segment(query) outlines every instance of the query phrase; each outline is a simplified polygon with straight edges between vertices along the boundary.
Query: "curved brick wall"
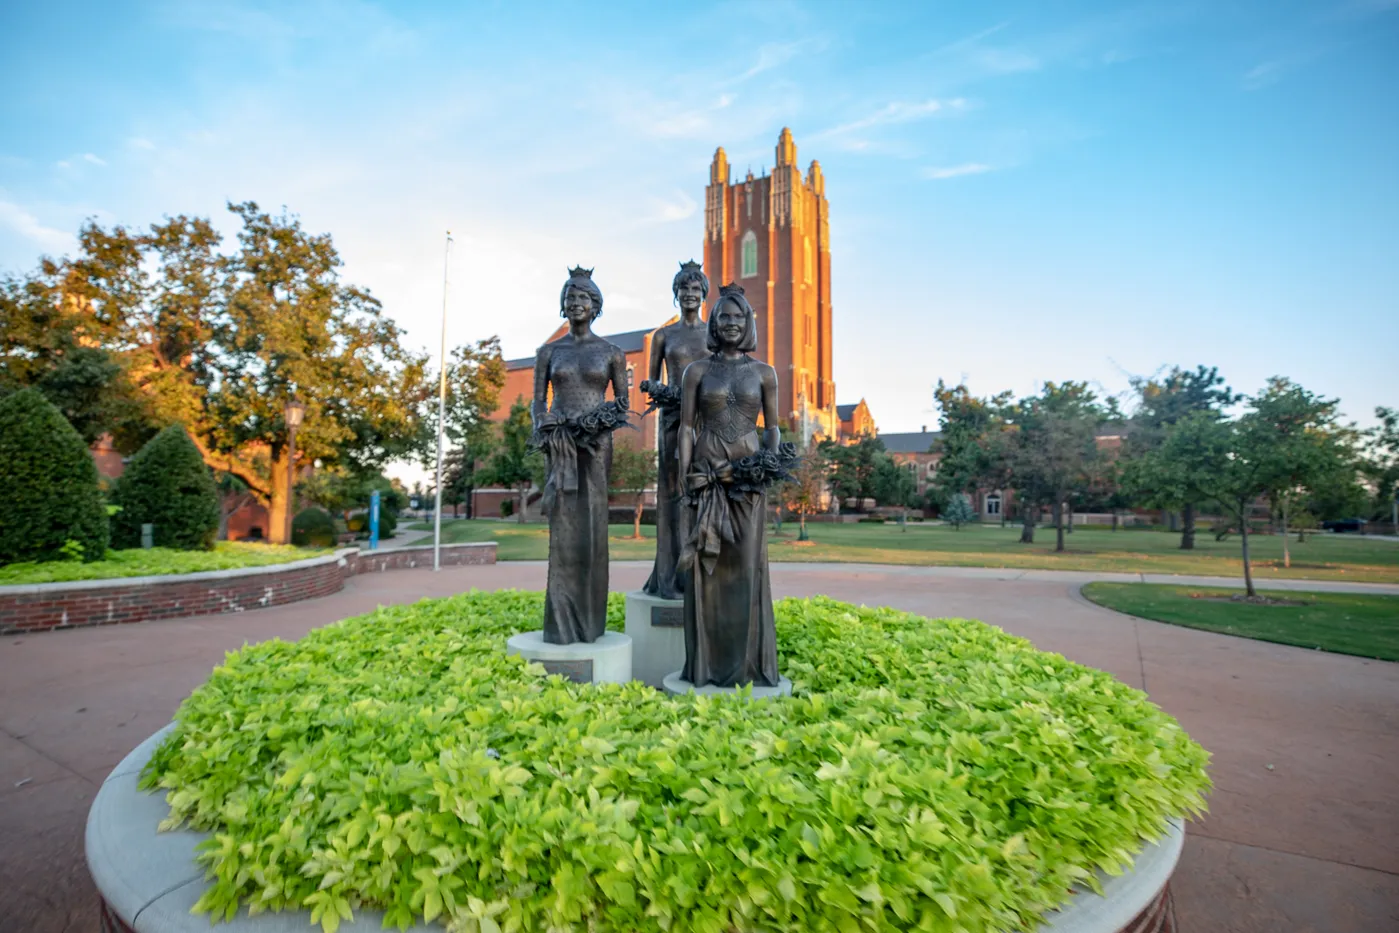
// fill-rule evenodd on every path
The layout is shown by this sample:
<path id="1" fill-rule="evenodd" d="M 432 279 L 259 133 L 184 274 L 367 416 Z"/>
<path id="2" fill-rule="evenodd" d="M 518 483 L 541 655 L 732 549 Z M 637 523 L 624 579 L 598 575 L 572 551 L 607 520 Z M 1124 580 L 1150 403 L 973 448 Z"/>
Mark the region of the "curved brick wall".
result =
<path id="1" fill-rule="evenodd" d="M 370 552 L 346 549 L 327 556 L 273 566 L 177 575 L 10 586 L 0 586 L 0 635 L 260 609 L 327 595 L 341 590 L 346 577 L 359 573 L 432 566 L 432 547 L 412 547 Z M 441 548 L 442 565 L 493 564 L 497 555 L 495 542 L 446 545 Z"/>

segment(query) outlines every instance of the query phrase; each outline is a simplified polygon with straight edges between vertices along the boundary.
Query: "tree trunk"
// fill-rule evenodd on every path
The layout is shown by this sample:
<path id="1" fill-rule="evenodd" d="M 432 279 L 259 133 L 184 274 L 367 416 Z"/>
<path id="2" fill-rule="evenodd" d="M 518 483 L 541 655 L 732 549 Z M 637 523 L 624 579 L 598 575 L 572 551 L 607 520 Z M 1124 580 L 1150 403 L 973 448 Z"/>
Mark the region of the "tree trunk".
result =
<path id="1" fill-rule="evenodd" d="M 640 527 L 643 509 L 642 499 L 640 494 L 638 494 L 635 506 L 634 517 L 634 529 L 633 538 L 638 540 L 642 538 Z"/>
<path id="2" fill-rule="evenodd" d="M 800 513 L 799 522 L 799 541 L 805 541 L 809 540 L 806 523 L 806 513 L 804 511 Z"/>
<path id="3" fill-rule="evenodd" d="M 1052 507 L 1052 517 L 1056 531 L 1056 552 L 1063 552 L 1065 547 L 1063 517 L 1064 513 L 1064 507 L 1061 501 L 1056 500 Z"/>
<path id="4" fill-rule="evenodd" d="M 1074 509 L 1071 503 L 1066 503 L 1065 509 L 1066 513 L 1066 533 L 1072 534 L 1074 529 L 1073 523 Z"/>
<path id="5" fill-rule="evenodd" d="M 1193 502 L 1186 502 L 1182 508 L 1181 537 L 1179 549 L 1188 550 L 1194 549 L 1195 537 L 1195 506 Z"/>
<path id="6" fill-rule="evenodd" d="M 1256 593 L 1252 579 L 1248 535 L 1248 526 L 1246 517 L 1247 511 L 1247 502 L 1240 507 L 1240 531 L 1242 546 L 1242 556 L 1247 596 L 1255 597 Z"/>
<path id="7" fill-rule="evenodd" d="M 1027 504 L 1023 510 L 1023 518 L 1021 535 L 1019 541 L 1025 544 L 1033 544 L 1036 521 L 1037 508 Z"/>
<path id="8" fill-rule="evenodd" d="M 518 524 L 523 524 L 525 521 L 525 512 L 528 490 L 528 486 L 522 485 L 518 487 L 519 493 L 519 504 L 516 514 Z"/>
<path id="9" fill-rule="evenodd" d="M 1119 524 L 1119 515 L 1118 510 L 1114 508 L 1111 511 L 1112 524 L 1110 529 L 1114 532 L 1118 531 Z"/>
<path id="10" fill-rule="evenodd" d="M 273 460 L 271 464 L 269 483 L 271 494 L 268 505 L 269 527 L 266 531 L 267 540 L 274 544 L 290 544 L 287 519 L 290 501 L 288 485 L 288 464 L 284 456 Z"/>
<path id="11" fill-rule="evenodd" d="M 1290 568 L 1290 555 L 1287 536 L 1288 535 L 1287 522 L 1287 503 L 1285 497 L 1280 504 L 1281 532 L 1283 551 L 1283 560 L 1284 568 Z"/>

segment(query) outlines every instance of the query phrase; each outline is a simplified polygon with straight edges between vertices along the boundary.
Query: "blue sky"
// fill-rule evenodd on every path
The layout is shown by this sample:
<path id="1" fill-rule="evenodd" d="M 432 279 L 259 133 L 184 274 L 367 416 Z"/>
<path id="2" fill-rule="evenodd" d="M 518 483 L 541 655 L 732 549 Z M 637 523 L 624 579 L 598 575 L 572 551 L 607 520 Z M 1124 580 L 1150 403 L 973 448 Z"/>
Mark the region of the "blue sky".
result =
<path id="1" fill-rule="evenodd" d="M 1346 413 L 1367 423 L 1374 405 L 1399 403 L 1399 0 L 1114 4 L 1083 2 L 963 3 L 476 4 L 222 3 L 7 3 L 0 20 L 0 271 L 23 272 L 43 253 L 63 254 L 83 219 L 143 226 L 170 213 L 205 213 L 231 233 L 224 202 L 248 199 L 298 212 L 309 229 L 333 233 L 349 280 L 371 288 L 419 346 L 436 348 L 444 230 L 454 231 L 449 338 L 453 344 L 499 333 L 508 356 L 528 355 L 557 323 L 557 291 L 570 264 L 593 265 L 606 297 L 605 333 L 655 325 L 672 312 L 669 281 L 678 261 L 701 255 L 703 189 L 714 147 L 724 145 L 735 173 L 770 167 L 780 127 L 792 127 L 801 164 L 820 159 L 831 204 L 836 381 L 842 402 L 866 398 L 887 432 L 934 424 L 932 384 L 965 379 L 975 393 L 1032 392 L 1042 380 L 1089 379 L 1111 394 L 1164 365 L 1218 365 L 1236 389 L 1253 393 L 1276 373 L 1342 400 Z"/>

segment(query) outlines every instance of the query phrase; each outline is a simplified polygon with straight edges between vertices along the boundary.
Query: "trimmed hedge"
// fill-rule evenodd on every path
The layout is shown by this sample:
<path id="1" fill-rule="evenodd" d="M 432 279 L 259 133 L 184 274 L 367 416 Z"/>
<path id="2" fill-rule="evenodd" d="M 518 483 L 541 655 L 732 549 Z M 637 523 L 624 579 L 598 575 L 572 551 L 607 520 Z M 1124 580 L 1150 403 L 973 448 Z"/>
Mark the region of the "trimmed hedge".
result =
<path id="1" fill-rule="evenodd" d="M 79 557 L 86 562 L 104 558 L 109 543 L 109 522 L 94 460 L 79 434 L 39 391 L 27 388 L 0 399 L 0 487 L 6 498 L 0 505 L 0 564 L 25 561 L 50 561 Z"/>
<path id="2" fill-rule="evenodd" d="M 121 510 L 113 517 L 112 545 L 119 549 L 141 547 L 141 524 L 153 524 L 153 546 L 183 550 L 211 550 L 217 538 L 220 516 L 220 501 L 213 475 L 182 425 L 175 424 L 167 427 L 146 443 L 130 461 L 116 485 L 113 499 Z"/>
<path id="3" fill-rule="evenodd" d="M 1208 755 L 1140 691 L 981 623 L 845 605 L 828 599 L 785 600 L 776 605 L 782 671 L 794 681 L 793 697 L 756 702 L 737 696 L 669 697 L 640 683 L 580 686 L 505 652 L 507 636 L 538 627 L 543 594 L 500 591 L 391 607 L 313 631 L 294 644 L 271 640 L 235 651 L 187 701 L 142 776 L 142 787 L 167 789 L 168 828 L 188 824 L 213 833 L 196 856 L 211 880 L 194 910 L 230 918 L 241 904 L 253 911 L 308 908 L 328 932 L 362 906 L 383 908 L 386 924 L 406 928 L 420 918 L 479 933 L 538 930 L 649 931 L 990 931 L 1031 928 L 1096 869 L 1119 871 L 1176 816 L 1202 810 Z M 623 628 L 623 596 L 611 594 L 608 627 Z"/>
<path id="4" fill-rule="evenodd" d="M 292 527 L 292 544 L 302 546 L 331 547 L 335 545 L 337 532 L 334 520 L 328 512 L 315 507 L 309 507 L 294 515 Z"/>

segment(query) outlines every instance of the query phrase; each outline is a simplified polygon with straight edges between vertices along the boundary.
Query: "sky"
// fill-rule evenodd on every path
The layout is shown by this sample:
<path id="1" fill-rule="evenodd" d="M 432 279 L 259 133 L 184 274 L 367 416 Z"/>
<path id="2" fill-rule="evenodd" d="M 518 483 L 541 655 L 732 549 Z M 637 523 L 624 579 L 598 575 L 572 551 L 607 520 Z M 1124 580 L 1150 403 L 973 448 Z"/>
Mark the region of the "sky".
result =
<path id="1" fill-rule="evenodd" d="M 672 313 L 670 282 L 679 261 L 702 258 L 704 188 L 715 147 L 725 147 L 735 179 L 771 168 L 779 130 L 792 128 L 801 166 L 820 160 L 830 204 L 835 378 L 840 402 L 867 400 L 882 432 L 913 431 L 938 421 L 931 391 L 939 378 L 979 393 L 1034 393 L 1045 380 L 1084 379 L 1109 396 L 1168 366 L 1216 365 L 1235 390 L 1254 393 L 1276 374 L 1341 401 L 1344 413 L 1366 425 L 1377 405 L 1399 406 L 1399 0 L 1113 3 L 1049 2 L 397 3 L 392 2 L 7 3 L 0 11 L 0 274 L 32 270 L 40 256 L 69 253 L 83 220 L 142 227 L 176 213 L 207 215 L 232 239 L 229 200 L 295 212 L 310 231 L 332 233 L 347 281 L 371 289 L 418 347 L 436 353 L 443 300 L 445 231 L 454 234 L 446 297 L 449 345 L 499 335 L 507 357 L 529 356 L 557 325 L 558 291 L 572 264 L 591 266 L 606 298 L 602 334 L 657 326 Z"/>

